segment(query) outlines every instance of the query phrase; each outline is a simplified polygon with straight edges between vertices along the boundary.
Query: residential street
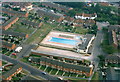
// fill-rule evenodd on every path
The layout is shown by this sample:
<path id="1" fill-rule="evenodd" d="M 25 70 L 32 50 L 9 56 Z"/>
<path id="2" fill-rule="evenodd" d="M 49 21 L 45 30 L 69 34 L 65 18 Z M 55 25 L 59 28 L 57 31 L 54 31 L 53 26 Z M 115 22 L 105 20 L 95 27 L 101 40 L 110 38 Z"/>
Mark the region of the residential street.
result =
<path id="1" fill-rule="evenodd" d="M 27 65 L 27 64 L 20 61 L 19 60 L 10 58 L 5 55 L 2 55 L 2 59 L 12 63 L 15 64 L 19 63 L 23 68 L 27 70 L 33 75 L 37 75 L 43 78 L 43 79 L 50 80 L 58 80 L 57 77 L 54 77 L 47 74 L 45 75 L 42 74 L 42 71 L 39 70 L 29 65 Z"/>

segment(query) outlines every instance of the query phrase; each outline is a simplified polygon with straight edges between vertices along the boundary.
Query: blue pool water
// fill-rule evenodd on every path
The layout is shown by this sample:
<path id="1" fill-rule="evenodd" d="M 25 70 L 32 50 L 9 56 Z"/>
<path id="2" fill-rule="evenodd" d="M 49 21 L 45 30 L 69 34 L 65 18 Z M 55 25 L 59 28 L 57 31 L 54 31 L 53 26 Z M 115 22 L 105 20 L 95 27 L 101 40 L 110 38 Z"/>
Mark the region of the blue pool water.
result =
<path id="1" fill-rule="evenodd" d="M 49 40 L 52 42 L 62 43 L 65 44 L 74 45 L 78 42 L 76 40 L 72 40 L 60 38 L 53 37 Z"/>

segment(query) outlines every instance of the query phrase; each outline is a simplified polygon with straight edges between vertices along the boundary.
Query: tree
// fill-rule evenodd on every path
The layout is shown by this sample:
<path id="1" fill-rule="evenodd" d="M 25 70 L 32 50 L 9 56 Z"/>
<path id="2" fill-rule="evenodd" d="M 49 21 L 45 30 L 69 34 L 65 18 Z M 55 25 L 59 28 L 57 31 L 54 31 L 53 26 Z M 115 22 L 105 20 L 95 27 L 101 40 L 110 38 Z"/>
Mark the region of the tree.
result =
<path id="1" fill-rule="evenodd" d="M 71 10 L 66 14 L 72 17 L 75 16 L 76 12 L 75 10 Z"/>

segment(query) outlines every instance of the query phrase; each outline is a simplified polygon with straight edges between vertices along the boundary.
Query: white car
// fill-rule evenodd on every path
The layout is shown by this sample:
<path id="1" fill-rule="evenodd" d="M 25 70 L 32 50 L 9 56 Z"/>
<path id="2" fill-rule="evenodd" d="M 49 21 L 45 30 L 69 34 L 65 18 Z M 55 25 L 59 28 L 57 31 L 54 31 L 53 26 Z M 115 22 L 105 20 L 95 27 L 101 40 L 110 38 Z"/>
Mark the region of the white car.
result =
<path id="1" fill-rule="evenodd" d="M 15 52 L 21 52 L 22 48 L 23 47 L 17 47 L 15 50 Z"/>

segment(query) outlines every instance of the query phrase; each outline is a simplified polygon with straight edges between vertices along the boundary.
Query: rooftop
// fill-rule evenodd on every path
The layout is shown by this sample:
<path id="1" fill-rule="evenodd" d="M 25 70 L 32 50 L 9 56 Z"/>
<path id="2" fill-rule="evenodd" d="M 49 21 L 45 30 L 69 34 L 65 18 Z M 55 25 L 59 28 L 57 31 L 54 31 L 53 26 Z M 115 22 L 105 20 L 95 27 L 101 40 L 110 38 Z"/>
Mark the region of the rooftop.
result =
<path id="1" fill-rule="evenodd" d="M 17 68 L 18 70 L 21 66 L 22 65 L 18 64 L 16 65 L 10 70 L 4 74 L 2 75 L 3 79 L 5 79 L 12 75 L 13 74 L 17 71 Z"/>
<path id="2" fill-rule="evenodd" d="M 49 58 L 43 57 L 39 57 L 41 58 L 31 58 L 31 61 L 37 62 L 42 61 L 50 63 L 54 65 L 62 66 L 62 67 L 70 69 L 75 69 L 81 71 L 88 72 L 89 73 L 91 69 L 91 67 L 86 67 L 84 66 L 71 64 L 60 61 L 51 59 Z"/>
<path id="3" fill-rule="evenodd" d="M 26 34 L 22 33 L 15 32 L 11 31 L 4 31 L 3 29 L 2 34 L 3 35 L 10 35 L 20 37 L 26 37 Z"/>

